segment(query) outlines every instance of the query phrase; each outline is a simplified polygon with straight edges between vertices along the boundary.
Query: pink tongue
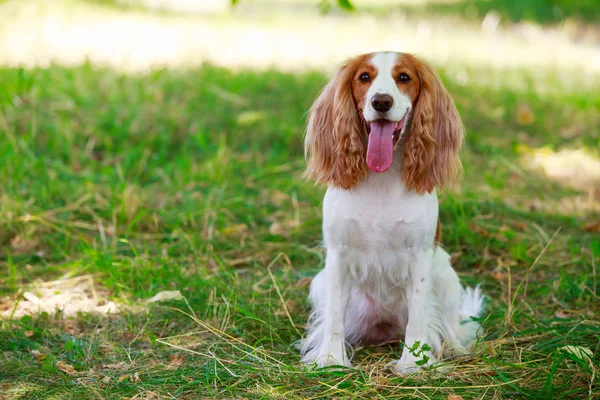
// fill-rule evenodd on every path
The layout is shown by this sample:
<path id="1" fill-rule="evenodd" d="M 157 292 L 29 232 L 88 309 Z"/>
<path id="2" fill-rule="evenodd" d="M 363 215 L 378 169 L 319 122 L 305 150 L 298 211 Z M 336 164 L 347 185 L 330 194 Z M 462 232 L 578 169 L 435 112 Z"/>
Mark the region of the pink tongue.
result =
<path id="1" fill-rule="evenodd" d="M 366 161 L 368 166 L 371 171 L 378 173 L 384 172 L 389 169 L 392 162 L 393 154 L 393 135 L 395 123 L 390 121 L 382 120 L 376 120 L 371 123 L 371 130 L 368 139 L 368 145 Z"/>

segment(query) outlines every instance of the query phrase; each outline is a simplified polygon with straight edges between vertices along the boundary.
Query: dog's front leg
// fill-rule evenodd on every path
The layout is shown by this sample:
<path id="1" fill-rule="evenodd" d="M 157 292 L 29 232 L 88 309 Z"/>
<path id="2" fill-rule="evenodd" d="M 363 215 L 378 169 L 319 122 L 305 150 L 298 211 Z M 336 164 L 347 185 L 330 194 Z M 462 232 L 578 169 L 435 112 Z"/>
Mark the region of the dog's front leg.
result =
<path id="1" fill-rule="evenodd" d="M 408 313 L 408 321 L 405 334 L 404 349 L 401 357 L 394 367 L 396 371 L 402 374 L 408 374 L 418 371 L 422 366 L 429 365 L 435 362 L 429 347 L 432 343 L 427 343 L 429 325 L 432 316 L 431 289 L 432 285 L 431 273 L 434 251 L 430 250 L 416 253 L 414 259 L 409 268 L 409 285 L 407 289 Z"/>
<path id="2" fill-rule="evenodd" d="M 349 293 L 349 284 L 347 262 L 337 249 L 328 248 L 325 269 L 325 275 L 326 279 L 323 288 L 326 292 L 326 301 L 323 308 L 323 336 L 316 360 L 319 367 L 334 365 L 342 365 L 350 367 L 351 365 L 346 352 L 345 329 L 344 322 Z"/>

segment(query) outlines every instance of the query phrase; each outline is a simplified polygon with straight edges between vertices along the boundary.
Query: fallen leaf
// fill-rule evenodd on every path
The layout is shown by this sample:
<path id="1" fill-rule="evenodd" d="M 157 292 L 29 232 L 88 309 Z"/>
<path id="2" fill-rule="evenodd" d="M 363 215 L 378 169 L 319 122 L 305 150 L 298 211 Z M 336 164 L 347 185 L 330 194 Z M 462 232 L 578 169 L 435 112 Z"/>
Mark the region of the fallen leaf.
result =
<path id="1" fill-rule="evenodd" d="M 111 379 L 110 376 L 106 376 L 100 380 L 104 383 L 109 383 Z"/>
<path id="2" fill-rule="evenodd" d="M 519 230 L 523 231 L 527 230 L 528 226 L 524 223 L 519 221 L 513 221 L 512 224 L 514 228 Z"/>
<path id="3" fill-rule="evenodd" d="M 286 203 L 290 199 L 290 195 L 281 191 L 277 190 L 276 190 L 270 195 L 272 203 L 276 205 L 277 206 L 281 206 Z"/>
<path id="4" fill-rule="evenodd" d="M 31 350 L 30 353 L 32 356 L 37 358 L 39 362 L 45 359 L 46 355 L 41 353 L 37 350 Z"/>
<path id="5" fill-rule="evenodd" d="M 184 298 L 184 296 L 180 293 L 179 289 L 174 291 L 162 291 L 158 293 L 151 298 L 146 301 L 148 303 L 152 303 L 173 300 L 180 300 Z"/>
<path id="6" fill-rule="evenodd" d="M 88 372 L 89 375 L 95 378 L 100 378 L 102 375 L 97 372 L 92 368 L 90 368 L 90 370 Z"/>
<path id="7" fill-rule="evenodd" d="M 587 232 L 591 232 L 598 233 L 600 232 L 600 220 L 597 222 L 588 224 L 583 227 L 583 230 Z"/>
<path id="8" fill-rule="evenodd" d="M 74 368 L 74 367 L 69 364 L 66 363 L 61 361 L 57 363 L 58 368 L 63 372 L 69 375 L 78 375 L 78 373 Z"/>
<path id="9" fill-rule="evenodd" d="M 283 225 L 277 222 L 274 222 L 269 228 L 269 233 L 273 234 L 274 235 L 280 235 L 284 233 L 284 230 Z"/>
<path id="10" fill-rule="evenodd" d="M 530 125 L 533 123 L 534 119 L 534 114 L 530 107 L 527 105 L 523 104 L 519 106 L 517 110 L 516 121 L 519 125 Z"/>
<path id="11" fill-rule="evenodd" d="M 458 395 L 450 394 L 449 396 L 448 394 L 447 400 L 464 400 L 462 396 Z"/>
<path id="12" fill-rule="evenodd" d="M 26 292 L 24 293 L 23 294 L 23 298 L 28 301 L 34 304 L 35 305 L 39 305 L 40 303 L 40 299 L 34 294 L 30 292 Z"/>
<path id="13" fill-rule="evenodd" d="M 254 262 L 254 257 L 252 256 L 246 256 L 248 257 L 244 257 L 236 259 L 230 260 L 226 260 L 227 264 L 228 264 L 233 267 L 240 265 L 250 264 L 253 260 Z"/>
<path id="14" fill-rule="evenodd" d="M 33 330 L 29 330 L 25 332 L 25 336 L 27 337 L 31 337 L 36 333 Z"/>
<path id="15" fill-rule="evenodd" d="M 560 350 L 573 355 L 582 360 L 587 360 L 591 361 L 593 358 L 593 352 L 587 347 L 568 345 L 560 348 Z"/>
<path id="16" fill-rule="evenodd" d="M 538 199 L 534 199 L 529 205 L 530 212 L 531 211 L 537 211 L 541 209 L 542 208 L 542 204 L 540 200 Z"/>
<path id="17" fill-rule="evenodd" d="M 274 222 L 269 228 L 269 232 L 274 235 L 280 235 L 284 236 L 286 235 L 297 226 L 296 222 L 293 220 L 286 220 L 282 222 Z"/>
<path id="18" fill-rule="evenodd" d="M 102 366 L 104 369 L 108 369 L 117 370 L 125 369 L 127 368 L 127 364 L 121 361 L 121 362 L 111 364 L 107 364 Z"/>
<path id="19" fill-rule="evenodd" d="M 571 313 L 568 311 L 560 309 L 561 310 L 556 311 L 555 315 L 557 318 L 564 319 L 572 318 L 573 317 Z"/>
<path id="20" fill-rule="evenodd" d="M 313 279 L 312 277 L 305 277 L 301 279 L 296 283 L 296 286 L 303 287 L 310 286 L 311 283 Z"/>
<path id="21" fill-rule="evenodd" d="M 494 234 L 494 238 L 499 241 L 502 242 L 508 242 L 508 238 L 500 233 L 499 233 L 495 235 Z"/>
<path id="22" fill-rule="evenodd" d="M 13 254 L 18 254 L 18 255 L 30 253 L 36 246 L 37 242 L 33 240 L 26 239 L 19 235 L 18 235 L 11 239 L 10 243 Z"/>
<path id="23" fill-rule="evenodd" d="M 242 224 L 237 224 L 229 226 L 223 229 L 222 232 L 225 236 L 232 236 L 247 233 L 249 227 L 245 224 L 241 223 Z"/>
<path id="24" fill-rule="evenodd" d="M 503 271 L 493 271 L 490 275 L 496 280 L 500 282 L 502 282 L 507 281 L 508 277 L 508 273 Z"/>
<path id="25" fill-rule="evenodd" d="M 138 372 L 135 372 L 133 376 L 130 376 L 130 381 L 133 382 L 141 382 L 141 380 Z"/>
<path id="26" fill-rule="evenodd" d="M 473 232 L 474 232 L 484 237 L 489 237 L 490 235 L 490 233 L 485 229 L 471 222 L 470 221 L 469 225 Z"/>
<path id="27" fill-rule="evenodd" d="M 298 303 L 294 300 L 287 300 L 286 302 L 286 306 L 290 313 L 294 314 L 300 311 L 300 308 Z"/>
<path id="28" fill-rule="evenodd" d="M 178 353 L 177 354 L 173 354 L 170 358 L 170 365 L 173 366 L 177 366 L 177 367 L 182 365 L 185 363 L 185 359 L 184 356 Z"/>

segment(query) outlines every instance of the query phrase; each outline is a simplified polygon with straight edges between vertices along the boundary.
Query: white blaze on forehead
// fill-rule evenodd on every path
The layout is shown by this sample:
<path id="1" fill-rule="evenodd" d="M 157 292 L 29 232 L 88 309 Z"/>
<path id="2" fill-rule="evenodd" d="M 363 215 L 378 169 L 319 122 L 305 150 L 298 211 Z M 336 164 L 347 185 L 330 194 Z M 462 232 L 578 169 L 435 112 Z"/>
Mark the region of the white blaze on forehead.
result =
<path id="1" fill-rule="evenodd" d="M 363 112 L 364 116 L 367 121 L 371 121 L 377 119 L 387 119 L 393 121 L 399 121 L 410 110 L 412 106 L 409 98 L 398 89 L 396 82 L 397 77 L 392 76 L 393 68 L 397 63 L 399 58 L 399 54 L 395 52 L 380 52 L 374 54 L 369 62 L 377 69 L 377 75 L 371 84 L 366 94 L 365 105 Z M 386 94 L 391 95 L 394 101 L 393 107 L 388 112 L 382 113 L 377 112 L 371 105 L 371 100 L 375 94 Z"/>
<path id="2" fill-rule="evenodd" d="M 375 53 L 370 61 L 374 65 L 378 72 L 376 78 L 373 82 L 370 89 L 376 90 L 376 93 L 386 93 L 391 94 L 391 89 L 396 87 L 395 80 L 392 76 L 392 71 L 397 62 L 398 54 L 391 52 L 386 52 L 382 53 Z"/>

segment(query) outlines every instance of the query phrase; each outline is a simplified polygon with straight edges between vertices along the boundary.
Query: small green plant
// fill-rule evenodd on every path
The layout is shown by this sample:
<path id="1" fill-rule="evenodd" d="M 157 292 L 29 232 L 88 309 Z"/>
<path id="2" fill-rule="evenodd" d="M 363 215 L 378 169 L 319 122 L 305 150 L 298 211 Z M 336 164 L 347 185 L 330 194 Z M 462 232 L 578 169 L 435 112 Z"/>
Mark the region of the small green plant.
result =
<path id="1" fill-rule="evenodd" d="M 429 356 L 424 353 L 431 351 L 431 347 L 426 343 L 421 344 L 420 341 L 415 341 L 411 347 L 408 347 L 409 352 L 418 359 L 415 363 L 416 365 L 421 366 L 426 365 L 430 358 Z"/>

